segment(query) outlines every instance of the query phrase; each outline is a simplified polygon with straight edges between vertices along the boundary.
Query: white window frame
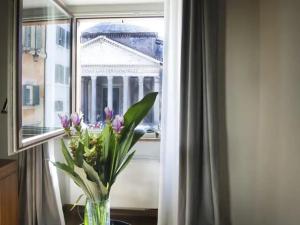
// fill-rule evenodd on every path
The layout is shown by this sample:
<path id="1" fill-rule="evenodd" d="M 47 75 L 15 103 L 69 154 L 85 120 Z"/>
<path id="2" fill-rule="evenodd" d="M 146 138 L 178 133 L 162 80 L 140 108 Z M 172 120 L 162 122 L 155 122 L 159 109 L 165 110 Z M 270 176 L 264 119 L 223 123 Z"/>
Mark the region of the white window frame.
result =
<path id="1" fill-rule="evenodd" d="M 130 13 L 130 6 L 120 8 L 119 11 L 112 12 L 108 13 L 102 8 L 97 12 L 93 11 L 96 10 L 88 7 L 84 9 L 84 13 L 78 9 L 80 8 L 74 7 L 73 10 L 75 11 L 74 15 L 74 30 L 73 37 L 76 40 L 73 40 L 73 44 L 76 57 L 74 58 L 74 62 L 75 68 L 73 68 L 73 76 L 76 83 L 76 86 L 74 95 L 76 96 L 75 101 L 75 107 L 77 112 L 79 112 L 81 104 L 80 105 L 81 99 L 81 78 L 78 72 L 80 69 L 80 64 L 77 62 L 80 55 L 80 49 L 76 46 L 80 46 L 80 35 L 77 31 L 78 29 L 77 25 L 79 20 L 86 19 L 100 19 L 133 18 L 164 18 L 164 13 L 163 8 L 160 8 L 162 4 L 150 4 L 150 11 L 145 11 L 141 9 L 141 11 L 134 12 Z M 160 136 L 156 136 L 156 133 L 146 134 L 139 141 L 160 141 Z M 154 8 L 157 10 L 152 11 L 154 6 L 159 8 Z"/>
<path id="2" fill-rule="evenodd" d="M 55 4 L 62 8 L 70 14 L 71 14 L 73 23 L 72 24 L 70 34 L 72 38 L 70 50 L 72 54 L 71 57 L 70 78 L 71 92 L 70 96 L 71 112 L 79 111 L 78 99 L 80 98 L 80 92 L 78 88 L 79 82 L 77 82 L 77 61 L 76 56 L 78 52 L 77 45 L 78 41 L 76 25 L 78 19 L 89 18 L 89 19 L 96 18 L 126 18 L 139 17 L 143 18 L 148 17 L 163 17 L 164 15 L 163 3 L 135 4 L 108 6 L 98 5 L 100 6 L 75 6 L 68 8 L 62 4 L 59 0 L 53 0 Z M 17 110 L 19 110 L 16 103 L 19 97 L 17 94 L 16 80 L 18 79 L 17 69 L 17 60 L 18 56 L 16 56 L 18 39 L 17 34 L 19 29 L 18 24 L 19 7 L 18 0 L 12 0 L 12 18 L 7 25 L 8 27 L 8 33 L 9 37 L 7 41 L 8 45 L 12 47 L 7 49 L 8 59 L 12 62 L 7 67 L 7 72 L 8 76 L 7 81 L 7 116 L 8 114 L 6 121 L 8 130 L 6 139 L 8 152 L 8 155 L 12 155 L 32 147 L 63 135 L 63 130 L 50 132 L 45 135 L 37 136 L 33 139 L 28 141 L 23 147 L 18 146 L 18 140 L 19 132 L 17 129 Z M 150 141 L 159 141 L 159 139 L 152 139 L 151 137 Z M 147 137 L 140 141 L 148 141 Z"/>

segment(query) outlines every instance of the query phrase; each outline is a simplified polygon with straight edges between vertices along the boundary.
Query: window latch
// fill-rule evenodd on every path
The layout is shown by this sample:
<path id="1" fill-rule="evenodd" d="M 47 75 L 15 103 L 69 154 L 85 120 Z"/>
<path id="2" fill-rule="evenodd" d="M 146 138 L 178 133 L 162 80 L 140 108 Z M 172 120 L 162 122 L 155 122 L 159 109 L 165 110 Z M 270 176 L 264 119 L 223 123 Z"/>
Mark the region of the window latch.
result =
<path id="1" fill-rule="evenodd" d="M 8 113 L 7 110 L 7 97 L 3 105 L 1 112 L 3 114 L 7 114 Z"/>

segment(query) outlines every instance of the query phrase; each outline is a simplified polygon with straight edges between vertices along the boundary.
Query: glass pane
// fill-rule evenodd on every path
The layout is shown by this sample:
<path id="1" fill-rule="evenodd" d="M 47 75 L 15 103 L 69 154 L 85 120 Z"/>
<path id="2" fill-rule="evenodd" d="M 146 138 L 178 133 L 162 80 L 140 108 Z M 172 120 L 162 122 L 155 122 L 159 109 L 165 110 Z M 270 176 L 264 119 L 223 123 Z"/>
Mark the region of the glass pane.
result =
<path id="1" fill-rule="evenodd" d="M 85 122 L 92 125 L 104 121 L 103 108 L 108 105 L 113 111 L 115 115 L 119 114 L 123 115 L 131 105 L 142 99 L 147 93 L 155 91 L 159 92 L 157 100 L 153 108 L 139 126 L 144 128 L 150 132 L 159 128 L 160 119 L 160 108 L 161 82 L 163 62 L 163 18 L 117 18 L 112 19 L 83 19 L 78 21 L 78 30 L 80 37 L 80 43 L 78 46 L 78 74 L 81 79 L 81 110 L 85 116 Z M 93 78 L 97 80 L 97 85 L 89 85 L 88 82 L 93 82 Z M 96 110 L 93 109 L 96 104 Z"/>
<path id="2" fill-rule="evenodd" d="M 71 42 L 70 35 L 65 34 L 70 31 L 70 17 L 52 1 L 42 0 L 38 1 L 30 0 L 23 0 L 22 37 L 22 53 L 21 58 L 22 66 L 20 69 L 20 89 L 22 96 L 22 103 L 18 104 L 23 108 L 19 112 L 20 128 L 22 141 L 18 144 L 26 142 L 27 137 L 31 140 L 34 136 L 61 129 L 58 114 L 70 113 L 70 54 L 69 43 Z"/>

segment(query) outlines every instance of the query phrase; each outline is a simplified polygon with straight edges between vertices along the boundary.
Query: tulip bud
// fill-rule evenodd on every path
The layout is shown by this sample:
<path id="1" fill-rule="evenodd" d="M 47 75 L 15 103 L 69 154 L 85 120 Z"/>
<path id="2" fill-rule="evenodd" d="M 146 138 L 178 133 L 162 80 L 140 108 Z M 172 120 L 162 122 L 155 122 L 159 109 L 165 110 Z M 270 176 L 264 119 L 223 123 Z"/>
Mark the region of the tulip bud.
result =
<path id="1" fill-rule="evenodd" d="M 62 126 L 65 130 L 69 130 L 71 125 L 71 121 L 69 117 L 66 115 L 59 115 L 60 121 Z"/>
<path id="2" fill-rule="evenodd" d="M 113 115 L 113 111 L 112 110 L 111 111 L 109 107 L 105 107 L 104 112 L 105 112 L 106 120 L 109 121 L 111 120 Z"/>
<path id="3" fill-rule="evenodd" d="M 124 127 L 124 120 L 123 116 L 117 115 L 116 116 L 112 123 L 112 127 L 115 132 L 119 134 L 122 130 Z"/>

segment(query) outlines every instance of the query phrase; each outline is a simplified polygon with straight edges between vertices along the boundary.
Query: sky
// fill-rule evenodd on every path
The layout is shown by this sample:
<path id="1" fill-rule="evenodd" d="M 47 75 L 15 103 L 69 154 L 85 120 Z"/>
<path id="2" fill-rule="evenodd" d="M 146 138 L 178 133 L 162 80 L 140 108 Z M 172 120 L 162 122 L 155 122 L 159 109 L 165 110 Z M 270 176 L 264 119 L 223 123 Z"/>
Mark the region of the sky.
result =
<path id="1" fill-rule="evenodd" d="M 158 36 L 163 39 L 164 37 L 164 19 L 162 18 L 114 18 L 112 19 L 86 19 L 80 20 L 80 24 L 78 30 L 80 33 L 88 28 L 93 26 L 98 23 L 103 22 L 112 22 L 130 24 L 145 27 L 150 31 L 154 32 L 158 32 Z"/>

